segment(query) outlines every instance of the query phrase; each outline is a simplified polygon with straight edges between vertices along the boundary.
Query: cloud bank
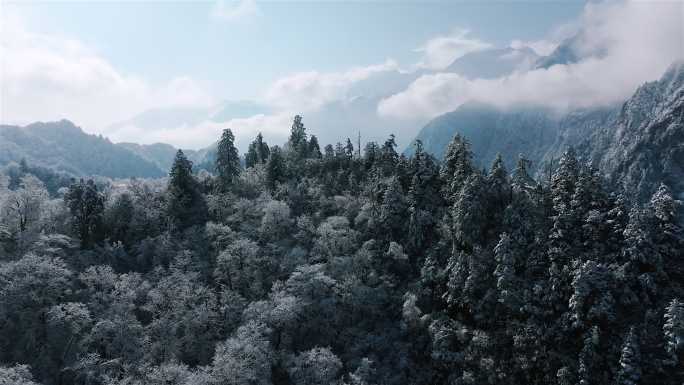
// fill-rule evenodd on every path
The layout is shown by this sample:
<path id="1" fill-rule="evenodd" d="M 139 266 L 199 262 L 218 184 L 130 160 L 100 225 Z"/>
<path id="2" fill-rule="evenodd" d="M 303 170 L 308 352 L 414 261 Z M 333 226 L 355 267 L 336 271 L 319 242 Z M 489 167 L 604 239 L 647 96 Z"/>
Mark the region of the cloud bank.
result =
<path id="1" fill-rule="evenodd" d="M 684 57 L 684 4 L 680 2 L 612 2 L 589 3 L 579 19 L 558 27 L 547 36 L 531 41 L 512 40 L 510 46 L 516 49 L 531 48 L 540 54 L 549 54 L 565 39 L 575 35 L 572 46 L 580 61 L 531 70 L 521 68 L 506 76 L 486 79 L 443 71 L 455 60 L 467 54 L 493 48 L 492 44 L 473 37 L 466 29 L 429 39 L 419 49 L 420 59 L 403 67 L 393 60 L 331 72 L 312 71 L 298 72 L 278 79 L 265 89 L 255 103 L 265 106 L 265 112 L 217 123 L 210 113 L 221 106 L 221 101 L 193 77 L 180 75 L 159 84 L 153 84 L 141 77 L 120 70 L 91 48 L 76 39 L 31 32 L 19 17 L 3 14 L 0 38 L 2 69 L 0 80 L 0 122 L 24 124 L 39 120 L 71 119 L 90 132 L 105 134 L 115 141 L 133 141 L 141 143 L 165 142 L 185 148 L 201 148 L 216 140 L 224 128 L 232 127 L 241 150 L 259 132 L 263 132 L 272 145 L 286 140 L 293 114 L 302 113 L 306 125 L 325 142 L 341 140 L 362 130 L 364 138 L 376 139 L 394 131 L 407 142 L 427 120 L 456 108 L 467 101 L 480 101 L 504 107 L 520 103 L 536 104 L 563 109 L 614 103 L 625 99 L 642 83 L 658 78 L 673 61 Z M 216 3 L 210 16 L 215 20 L 229 22 L 249 19 L 260 13 L 253 1 L 247 0 L 238 3 Z M 153 127 L 135 123 L 130 118 L 142 112 L 156 109 L 172 111 L 163 122 Z M 176 118 L 180 111 L 189 111 L 193 119 Z M 106 129 L 114 122 L 130 122 L 111 129 Z"/>
<path id="2" fill-rule="evenodd" d="M 449 35 L 436 37 L 429 40 L 421 47 L 414 51 L 424 54 L 422 58 L 417 65 L 418 68 L 424 68 L 434 70 L 440 70 L 445 68 L 455 60 L 469 53 L 492 48 L 491 44 L 469 36 L 470 31 L 466 30 L 458 30 Z"/>
<path id="3" fill-rule="evenodd" d="M 4 123 L 26 124 L 38 120 L 56 120 L 64 118 L 72 120 L 92 131 L 99 132 L 110 122 L 122 119 L 149 108 L 168 106 L 205 106 L 215 103 L 214 97 L 195 80 L 187 76 L 180 76 L 158 85 L 151 84 L 141 77 L 124 73 L 118 70 L 104 58 L 77 40 L 65 37 L 34 33 L 27 30 L 20 16 L 4 14 L 0 39 L 0 59 L 2 71 L 0 79 L 0 120 Z"/>
<path id="4" fill-rule="evenodd" d="M 484 102 L 504 107 L 519 103 L 538 104 L 562 109 L 610 104 L 624 100 L 641 84 L 658 78 L 672 62 L 684 57 L 683 2 L 635 2 L 588 3 L 579 22 L 580 33 L 574 44 L 583 58 L 577 63 L 560 64 L 494 79 L 466 79 L 455 73 L 440 73 L 421 76 L 403 91 L 382 100 L 378 106 L 378 113 L 383 116 L 404 119 L 417 117 L 427 119 L 452 110 L 469 100 Z"/>

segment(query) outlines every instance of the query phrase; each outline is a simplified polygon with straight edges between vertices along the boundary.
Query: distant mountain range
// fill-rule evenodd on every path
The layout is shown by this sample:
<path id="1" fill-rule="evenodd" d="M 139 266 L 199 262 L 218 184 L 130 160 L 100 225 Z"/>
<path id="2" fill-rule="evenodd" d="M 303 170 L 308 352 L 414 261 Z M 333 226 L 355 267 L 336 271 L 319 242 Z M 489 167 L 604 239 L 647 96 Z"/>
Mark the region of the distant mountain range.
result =
<path id="1" fill-rule="evenodd" d="M 108 139 L 101 136 L 88 134 L 68 120 L 62 120 L 56 122 L 34 123 L 24 127 L 5 125 L 0 125 L 0 165 L 25 159 L 29 164 L 46 167 L 75 176 L 84 176 L 97 175 L 115 178 L 142 177 L 159 177 L 167 175 L 177 149 L 167 144 L 142 145 L 131 143 L 113 143 Z M 201 150 L 184 150 L 189 158 L 198 165 L 202 165 L 215 149 L 211 147 Z"/>
<path id="2" fill-rule="evenodd" d="M 501 153 L 508 167 L 512 168 L 519 154 L 523 154 L 533 162 L 539 175 L 543 172 L 542 168 L 560 157 L 561 153 L 570 146 L 575 146 L 582 157 L 600 168 L 611 182 L 643 199 L 651 193 L 663 181 L 684 198 L 684 63 L 674 63 L 660 80 L 644 84 L 623 104 L 610 107 L 576 110 L 561 114 L 542 107 L 520 106 L 503 110 L 489 105 L 468 103 L 431 121 L 421 130 L 416 139 L 421 140 L 425 150 L 439 158 L 443 157 L 446 147 L 455 134 L 460 134 L 470 140 L 476 164 L 487 168 L 497 153 Z M 404 152 L 409 156 L 413 151 L 412 145 Z"/>

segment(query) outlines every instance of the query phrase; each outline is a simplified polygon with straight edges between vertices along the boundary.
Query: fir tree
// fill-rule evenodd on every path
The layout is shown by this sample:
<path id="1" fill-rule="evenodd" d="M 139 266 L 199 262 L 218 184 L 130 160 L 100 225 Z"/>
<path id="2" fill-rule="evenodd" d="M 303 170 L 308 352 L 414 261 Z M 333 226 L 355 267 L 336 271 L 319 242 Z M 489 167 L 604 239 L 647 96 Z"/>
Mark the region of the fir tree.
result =
<path id="1" fill-rule="evenodd" d="M 104 197 L 99 191 L 94 181 L 89 179 L 86 183 L 82 178 L 78 183 L 72 183 L 64 197 L 65 204 L 68 207 L 73 219 L 73 224 L 81 243 L 81 248 L 89 248 L 95 243 L 103 240 L 103 227 Z"/>
<path id="2" fill-rule="evenodd" d="M 528 190 L 534 188 L 536 183 L 529 173 L 529 170 L 531 163 L 523 154 L 520 154 L 517 161 L 515 170 L 514 170 L 511 182 L 513 188 L 519 191 Z"/>
<path id="3" fill-rule="evenodd" d="M 208 215 L 206 202 L 200 190 L 199 184 L 192 174 L 192 162 L 186 158 L 182 150 L 178 150 L 169 174 L 169 182 L 167 192 L 167 214 L 170 219 L 170 223 L 173 229 L 182 230 L 195 225 L 200 225 L 205 223 Z"/>
<path id="4" fill-rule="evenodd" d="M 294 118 L 288 143 L 288 148 L 290 153 L 297 159 L 303 159 L 308 157 L 309 145 L 307 138 L 306 130 L 302 121 L 302 117 L 300 115 L 296 115 Z"/>
<path id="5" fill-rule="evenodd" d="M 641 377 L 641 360 L 639 342 L 634 327 L 631 327 L 623 345 L 619 362 L 618 385 L 637 385 Z"/>
<path id="6" fill-rule="evenodd" d="M 316 159 L 320 159 L 322 158 L 322 154 L 320 148 L 317 137 L 315 135 L 311 135 L 309 142 L 308 149 L 308 153 L 311 158 Z"/>
<path id="7" fill-rule="evenodd" d="M 386 234 L 390 240 L 400 241 L 403 237 L 403 231 L 405 223 L 406 204 L 400 182 L 395 176 L 389 182 L 385 191 L 380 211 L 380 222 Z"/>
<path id="8" fill-rule="evenodd" d="M 664 319 L 663 332 L 665 339 L 665 350 L 669 357 L 669 364 L 674 365 L 678 362 L 680 362 L 679 357 L 684 350 L 684 304 L 675 297 L 668 305 L 665 310 Z"/>
<path id="9" fill-rule="evenodd" d="M 218 144 L 215 169 L 217 171 L 221 188 L 225 190 L 231 186 L 239 175 L 241 169 L 238 151 L 234 144 L 234 135 L 230 129 L 225 129 Z"/>
<path id="10" fill-rule="evenodd" d="M 261 133 L 259 133 L 255 139 L 249 146 L 247 154 L 245 154 L 245 164 L 247 168 L 253 167 L 257 164 L 262 164 L 267 162 L 270 152 L 270 150 L 266 142 L 263 141 L 263 137 Z"/>
<path id="11" fill-rule="evenodd" d="M 465 182 L 468 177 L 474 172 L 474 168 L 472 164 L 472 154 L 469 142 L 458 134 L 456 134 L 449 144 L 445 153 L 440 172 L 440 177 L 444 180 L 445 184 L 447 199 L 452 203 L 456 195 Z"/>
<path id="12" fill-rule="evenodd" d="M 270 157 L 266 166 L 266 177 L 268 186 L 273 190 L 276 186 L 278 182 L 284 181 L 286 176 L 286 170 L 285 161 L 282 155 L 281 150 L 279 146 L 272 146 L 270 153 Z"/>

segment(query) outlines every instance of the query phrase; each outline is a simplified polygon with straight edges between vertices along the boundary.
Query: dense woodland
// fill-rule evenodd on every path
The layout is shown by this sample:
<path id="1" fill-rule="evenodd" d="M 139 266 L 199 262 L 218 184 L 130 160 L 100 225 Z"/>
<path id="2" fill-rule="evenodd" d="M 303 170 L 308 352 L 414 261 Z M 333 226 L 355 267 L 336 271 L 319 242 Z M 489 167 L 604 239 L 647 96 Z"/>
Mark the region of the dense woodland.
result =
<path id="1" fill-rule="evenodd" d="M 315 136 L 309 136 L 298 115 L 285 146 L 269 146 L 260 134 L 250 146 L 242 164 L 230 129 L 220 139 L 213 172 L 193 172 L 193 165 L 179 150 L 167 180 L 72 180 L 24 163 L 6 167 L 0 178 L 0 384 L 250 384 L 365 384 L 682 384 L 684 380 L 684 245 L 680 203 L 663 184 L 647 202 L 636 201 L 607 185 L 599 172 L 569 148 L 544 180 L 534 180 L 522 155 L 513 171 L 506 169 L 500 156 L 484 171 L 475 166 L 467 139 L 455 135 L 441 162 L 426 153 L 418 141 L 410 159 L 397 153 L 394 137 L 356 149 L 350 140 L 321 148 Z"/>

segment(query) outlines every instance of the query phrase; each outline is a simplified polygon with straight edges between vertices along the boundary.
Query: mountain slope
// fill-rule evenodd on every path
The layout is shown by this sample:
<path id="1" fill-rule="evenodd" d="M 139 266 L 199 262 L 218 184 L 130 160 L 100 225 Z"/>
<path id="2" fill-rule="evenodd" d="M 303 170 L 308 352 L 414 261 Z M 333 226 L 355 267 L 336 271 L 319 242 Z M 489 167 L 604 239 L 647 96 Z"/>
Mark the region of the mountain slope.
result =
<path id="1" fill-rule="evenodd" d="M 676 63 L 657 81 L 644 84 L 621 106 L 576 110 L 559 116 L 550 110 L 531 107 L 503 110 L 480 104 L 465 104 L 454 111 L 435 118 L 424 127 L 416 138 L 423 142 L 425 150 L 441 158 L 451 138 L 458 132 L 471 142 L 476 164 L 485 168 L 499 151 L 510 168 L 514 164 L 518 153 L 524 153 L 540 171 L 540 166 L 556 159 L 570 145 L 576 146 L 580 155 L 600 168 L 611 182 L 641 200 L 646 199 L 661 182 L 668 184 L 676 194 L 684 195 L 684 64 Z M 410 147 L 405 153 L 413 152 Z"/>
<path id="2" fill-rule="evenodd" d="M 41 165 L 78 176 L 98 175 L 116 178 L 135 177 L 157 177 L 164 176 L 165 172 L 153 162 L 149 161 L 125 148 L 117 145 L 100 136 L 87 134 L 68 120 L 62 120 L 57 122 L 35 123 L 24 127 L 4 125 L 0 127 L 0 164 L 5 164 L 13 161 L 18 162 L 22 159 L 26 159 L 29 164 Z"/>
<path id="3" fill-rule="evenodd" d="M 659 81 L 647 83 L 640 87 L 630 99 L 625 102 L 611 125 L 606 126 L 604 130 L 596 130 L 585 144 L 586 154 L 598 167 L 603 170 L 611 181 L 631 193 L 643 199 L 651 195 L 661 181 L 669 186 L 684 199 L 684 62 L 679 62 L 672 65 Z"/>
<path id="4" fill-rule="evenodd" d="M 515 71 L 521 71 L 530 69 L 541 58 L 531 49 L 526 47 L 519 49 L 509 47 L 501 48 L 491 49 L 469 53 L 457 59 L 443 71 L 448 72 L 456 73 L 467 78 L 494 78 L 510 74 Z"/>

